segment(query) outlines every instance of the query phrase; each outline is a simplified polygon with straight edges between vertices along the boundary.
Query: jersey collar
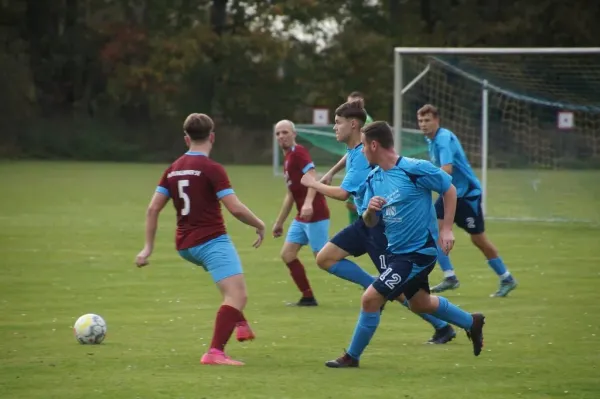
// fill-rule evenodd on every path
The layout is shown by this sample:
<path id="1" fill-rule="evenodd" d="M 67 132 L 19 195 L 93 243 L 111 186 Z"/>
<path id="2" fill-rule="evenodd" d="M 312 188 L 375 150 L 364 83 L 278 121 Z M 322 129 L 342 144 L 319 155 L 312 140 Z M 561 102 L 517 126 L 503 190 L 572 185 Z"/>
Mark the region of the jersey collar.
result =
<path id="1" fill-rule="evenodd" d="M 186 155 L 197 156 L 207 156 L 207 154 L 203 152 L 197 151 L 188 151 L 184 154 Z"/>

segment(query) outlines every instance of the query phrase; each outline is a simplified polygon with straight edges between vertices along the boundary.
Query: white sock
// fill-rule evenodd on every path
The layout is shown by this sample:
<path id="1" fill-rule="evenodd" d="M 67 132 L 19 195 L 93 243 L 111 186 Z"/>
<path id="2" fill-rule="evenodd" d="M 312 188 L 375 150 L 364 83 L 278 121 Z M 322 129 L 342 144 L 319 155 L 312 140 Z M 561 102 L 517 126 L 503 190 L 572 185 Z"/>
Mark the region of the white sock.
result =
<path id="1" fill-rule="evenodd" d="M 501 278 L 499 279 L 504 280 L 506 279 L 511 275 L 509 271 L 507 271 L 499 277 Z"/>
<path id="2" fill-rule="evenodd" d="M 444 277 L 447 278 L 454 277 L 455 275 L 455 274 L 454 270 L 450 270 L 442 272 L 444 273 Z"/>

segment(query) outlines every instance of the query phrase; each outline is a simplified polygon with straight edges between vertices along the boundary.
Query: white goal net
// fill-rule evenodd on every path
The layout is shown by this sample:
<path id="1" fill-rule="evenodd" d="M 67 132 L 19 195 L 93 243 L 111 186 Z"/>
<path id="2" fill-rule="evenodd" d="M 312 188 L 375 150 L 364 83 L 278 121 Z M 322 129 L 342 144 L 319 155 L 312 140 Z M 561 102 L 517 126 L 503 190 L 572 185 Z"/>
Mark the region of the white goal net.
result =
<path id="1" fill-rule="evenodd" d="M 397 134 L 417 127 L 416 110 L 429 102 L 440 110 L 441 125 L 453 131 L 459 138 L 474 168 L 478 171 L 486 187 L 485 208 L 487 217 L 519 220 L 600 222 L 600 48 L 582 49 L 457 49 L 397 48 L 395 55 L 395 104 L 394 125 Z"/>

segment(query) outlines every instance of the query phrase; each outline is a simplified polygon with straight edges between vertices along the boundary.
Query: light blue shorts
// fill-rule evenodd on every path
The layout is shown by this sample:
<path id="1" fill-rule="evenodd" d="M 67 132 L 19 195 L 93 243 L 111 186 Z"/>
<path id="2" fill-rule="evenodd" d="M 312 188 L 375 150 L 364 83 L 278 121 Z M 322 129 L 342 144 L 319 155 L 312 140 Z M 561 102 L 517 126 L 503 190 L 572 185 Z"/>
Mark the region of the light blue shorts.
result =
<path id="1" fill-rule="evenodd" d="M 202 267 L 209 272 L 215 283 L 232 276 L 243 273 L 241 262 L 238 254 L 229 236 L 225 234 L 197 246 L 178 251 L 181 257 L 192 263 Z"/>
<path id="2" fill-rule="evenodd" d="M 301 222 L 295 219 L 294 219 L 289 228 L 286 239 L 287 242 L 303 245 L 310 245 L 313 252 L 317 252 L 321 250 L 328 241 L 330 220 L 328 219 L 310 223 Z"/>

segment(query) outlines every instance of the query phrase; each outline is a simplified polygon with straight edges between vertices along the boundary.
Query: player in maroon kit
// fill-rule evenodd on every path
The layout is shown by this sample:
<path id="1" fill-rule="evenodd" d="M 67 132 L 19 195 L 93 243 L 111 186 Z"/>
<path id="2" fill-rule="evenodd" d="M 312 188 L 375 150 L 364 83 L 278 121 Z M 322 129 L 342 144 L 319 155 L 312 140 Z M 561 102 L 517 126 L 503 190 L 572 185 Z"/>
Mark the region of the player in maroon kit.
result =
<path id="1" fill-rule="evenodd" d="M 147 210 L 146 223 L 145 246 L 137 256 L 136 263 L 138 267 L 146 266 L 153 250 L 159 214 L 171 197 L 177 214 L 176 249 L 183 258 L 203 268 L 209 272 L 222 294 L 223 302 L 217 313 L 213 337 L 209 351 L 202 356 L 201 364 L 242 366 L 244 363 L 229 358 L 224 352 L 225 345 L 236 328 L 238 341 L 251 340 L 255 337 L 244 316 L 243 311 L 247 301 L 246 285 L 239 256 L 232 242 L 227 234 L 221 210 L 220 201 L 224 204 L 228 211 L 240 221 L 255 228 L 258 237 L 253 246 L 258 249 L 264 237 L 265 225 L 235 196 L 224 167 L 208 157 L 215 140 L 214 123 L 208 115 L 195 113 L 188 116 L 183 125 L 185 140 L 190 150 L 172 164 L 164 173 Z"/>
<path id="2" fill-rule="evenodd" d="M 324 196 L 313 189 L 309 189 L 300 183 L 302 176 L 308 174 L 316 175 L 315 166 L 307 149 L 296 143 L 296 133 L 294 124 L 288 120 L 282 120 L 275 125 L 275 132 L 278 143 L 285 155 L 284 166 L 284 175 L 287 188 L 287 192 L 280 212 L 273 227 L 273 237 L 279 237 L 283 235 L 283 225 L 295 203 L 298 213 L 289 228 L 281 253 L 281 258 L 289 269 L 291 275 L 302 296 L 295 306 L 318 306 L 315 299 L 306 274 L 305 268 L 298 258 L 298 254 L 302 246 L 309 245 L 315 256 L 328 241 L 330 218 L 329 210 Z"/>

